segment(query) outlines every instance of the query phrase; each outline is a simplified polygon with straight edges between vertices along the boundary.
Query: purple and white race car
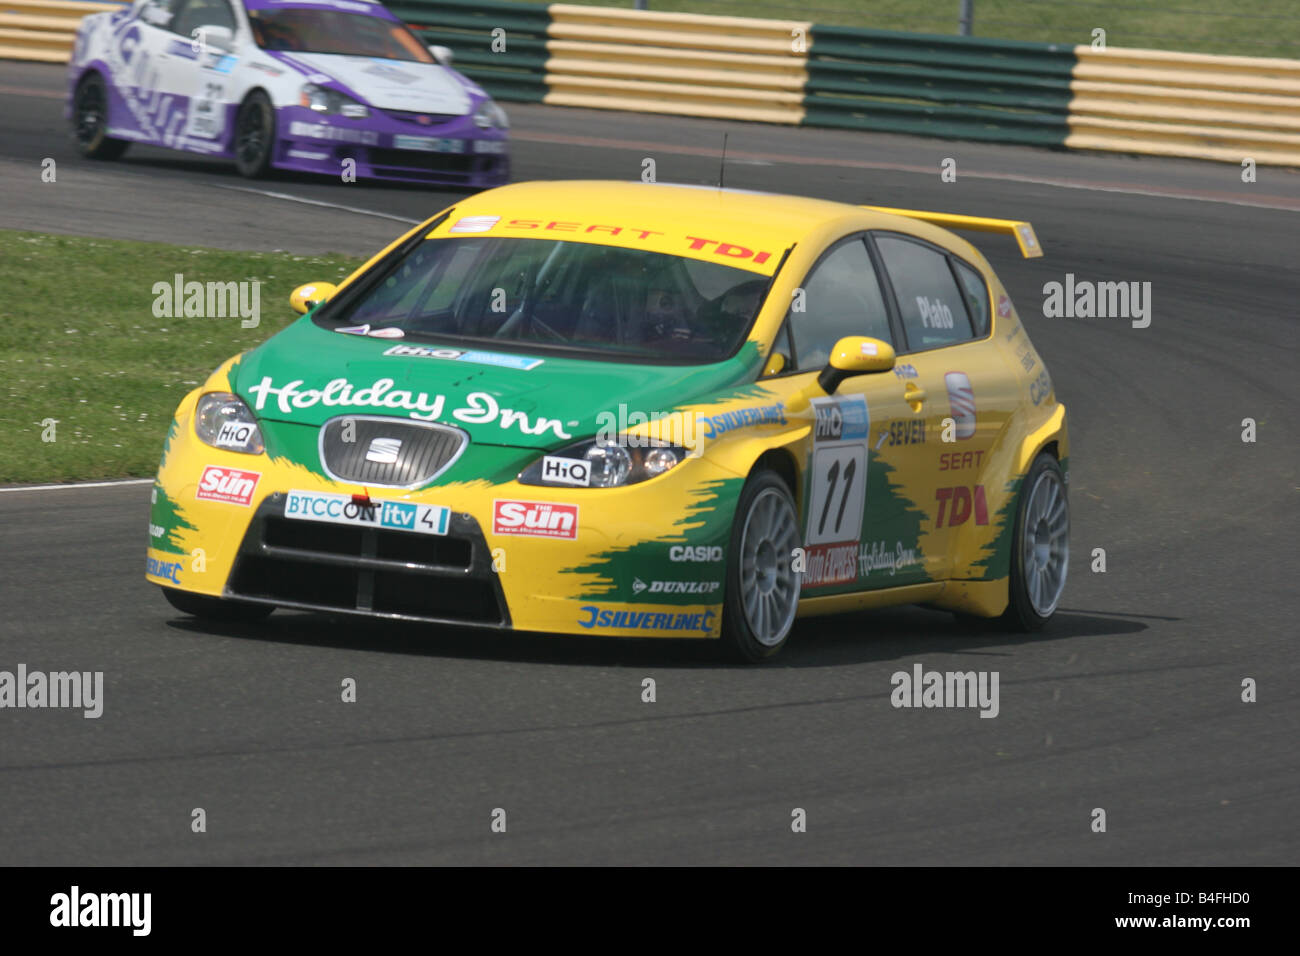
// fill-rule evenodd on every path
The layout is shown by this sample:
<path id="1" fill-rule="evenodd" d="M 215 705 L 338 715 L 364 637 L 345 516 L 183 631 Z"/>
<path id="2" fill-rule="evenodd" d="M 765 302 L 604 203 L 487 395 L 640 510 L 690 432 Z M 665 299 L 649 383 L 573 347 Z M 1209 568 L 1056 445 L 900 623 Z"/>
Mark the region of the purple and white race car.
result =
<path id="1" fill-rule="evenodd" d="M 234 160 L 240 174 L 255 178 L 273 168 L 329 174 L 486 188 L 509 180 L 508 121 L 504 112 L 478 85 L 450 67 L 451 53 L 443 47 L 427 47 L 382 4 L 355 0 L 135 0 L 128 9 L 86 16 L 79 26 L 69 70 L 69 96 L 66 111 L 79 150 L 87 157 L 115 159 L 134 141 Z"/>

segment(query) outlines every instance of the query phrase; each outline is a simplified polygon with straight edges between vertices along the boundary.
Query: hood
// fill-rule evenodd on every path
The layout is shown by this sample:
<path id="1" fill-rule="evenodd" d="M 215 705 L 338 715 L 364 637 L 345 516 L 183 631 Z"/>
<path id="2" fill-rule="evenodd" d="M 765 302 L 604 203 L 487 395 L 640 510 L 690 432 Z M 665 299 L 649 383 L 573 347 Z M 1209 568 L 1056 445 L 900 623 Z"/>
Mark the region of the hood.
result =
<path id="1" fill-rule="evenodd" d="M 758 350 L 748 345 L 734 358 L 706 366 L 638 365 L 551 357 L 545 352 L 521 354 L 327 331 L 306 317 L 244 355 L 232 371 L 232 387 L 260 419 L 316 426 L 345 414 L 390 416 L 455 425 L 468 433 L 473 443 L 550 450 L 596 434 L 612 415 L 664 413 L 735 390 L 754 380 L 759 362 Z"/>
<path id="2" fill-rule="evenodd" d="M 470 112 L 472 103 L 468 90 L 452 71 L 440 65 L 379 58 L 316 53 L 287 53 L 267 51 L 272 56 L 301 73 L 312 82 L 323 82 L 316 74 L 324 75 L 342 91 L 376 108 L 447 115 L 464 115 Z"/>

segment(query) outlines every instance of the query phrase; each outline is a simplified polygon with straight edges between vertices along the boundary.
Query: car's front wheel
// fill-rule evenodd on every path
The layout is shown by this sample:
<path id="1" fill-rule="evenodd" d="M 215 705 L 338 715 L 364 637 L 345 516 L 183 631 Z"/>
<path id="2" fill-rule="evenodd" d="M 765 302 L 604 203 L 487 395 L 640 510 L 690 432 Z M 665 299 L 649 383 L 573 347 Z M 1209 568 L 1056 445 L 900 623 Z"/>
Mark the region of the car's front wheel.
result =
<path id="1" fill-rule="evenodd" d="M 129 145 L 128 141 L 111 138 L 107 135 L 108 123 L 108 96 L 105 81 L 99 73 L 91 72 L 84 76 L 74 91 L 72 118 L 74 143 L 81 156 L 93 159 L 112 160 L 119 158 L 125 153 Z"/>
<path id="2" fill-rule="evenodd" d="M 274 107 L 265 92 L 258 90 L 250 94 L 241 105 L 237 114 L 235 129 L 235 160 L 238 173 L 248 178 L 259 178 L 267 174 L 271 166 L 276 138 L 276 120 Z"/>
<path id="3" fill-rule="evenodd" d="M 1003 620 L 1021 631 L 1039 630 L 1055 613 L 1066 582 L 1069 560 L 1069 508 L 1063 473 L 1058 461 L 1050 454 L 1045 452 L 1038 455 L 1026 475 L 1019 498 L 1012 549 L 1008 607 Z"/>
<path id="4" fill-rule="evenodd" d="M 251 622 L 263 619 L 272 613 L 274 606 L 264 605 L 209 597 L 164 587 L 162 591 L 167 601 L 176 609 L 182 612 L 202 619 L 218 621 Z"/>
<path id="5" fill-rule="evenodd" d="M 728 558 L 722 637 L 731 653 L 745 662 L 758 662 L 776 655 L 785 645 L 796 614 L 801 582 L 794 568 L 793 553 L 800 543 L 798 516 L 791 493 L 785 482 L 772 470 L 761 469 L 751 474 L 742 490 L 735 514 Z"/>

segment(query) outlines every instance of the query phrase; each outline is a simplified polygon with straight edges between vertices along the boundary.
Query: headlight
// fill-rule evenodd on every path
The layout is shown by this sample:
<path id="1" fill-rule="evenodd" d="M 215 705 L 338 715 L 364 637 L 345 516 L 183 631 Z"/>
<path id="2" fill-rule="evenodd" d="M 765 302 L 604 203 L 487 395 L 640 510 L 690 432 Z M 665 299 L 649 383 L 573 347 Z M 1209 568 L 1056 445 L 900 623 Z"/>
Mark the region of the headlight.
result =
<path id="1" fill-rule="evenodd" d="M 366 118 L 371 114 L 368 107 L 343 93 L 308 82 L 300 90 L 300 104 L 320 113 L 341 115 L 351 118 Z"/>
<path id="2" fill-rule="evenodd" d="M 509 128 L 508 118 L 504 110 L 497 104 L 489 99 L 482 103 L 474 115 L 474 122 L 481 129 L 495 128 L 504 130 Z"/>
<path id="3" fill-rule="evenodd" d="M 602 439 L 588 440 L 543 457 L 529 465 L 517 478 L 522 484 L 558 487 L 614 487 L 632 484 L 661 475 L 677 465 L 691 453 L 685 448 L 637 436 L 622 436 L 617 443 Z"/>
<path id="4" fill-rule="evenodd" d="M 262 454 L 264 447 L 259 427 L 250 409 L 238 396 L 228 393 L 207 393 L 198 399 L 194 418 L 195 432 L 202 441 L 217 448 L 249 454 Z"/>

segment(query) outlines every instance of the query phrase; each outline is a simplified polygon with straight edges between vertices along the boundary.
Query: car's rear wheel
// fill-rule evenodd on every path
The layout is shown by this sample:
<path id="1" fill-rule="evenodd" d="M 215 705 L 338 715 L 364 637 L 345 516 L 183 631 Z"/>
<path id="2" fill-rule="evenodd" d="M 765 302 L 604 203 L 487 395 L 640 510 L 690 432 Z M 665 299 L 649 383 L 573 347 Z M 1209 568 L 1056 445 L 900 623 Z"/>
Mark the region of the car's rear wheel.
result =
<path id="1" fill-rule="evenodd" d="M 258 90 L 250 94 L 241 105 L 237 114 L 235 129 L 235 161 L 238 172 L 248 178 L 259 178 L 266 175 L 271 166 L 276 138 L 276 120 L 274 107 L 265 92 Z"/>
<path id="2" fill-rule="evenodd" d="M 128 141 L 111 138 L 107 135 L 108 123 L 108 98 L 106 85 L 100 73 L 92 72 L 82 78 L 74 92 L 72 119 L 74 144 L 82 156 L 93 159 L 112 160 L 119 158 L 125 153 L 129 145 Z"/>
<path id="3" fill-rule="evenodd" d="M 735 514 L 728 558 L 722 637 L 732 655 L 748 663 L 772 658 L 784 647 L 794 620 L 800 592 L 800 579 L 793 567 L 793 553 L 800 541 L 797 511 L 789 488 L 775 472 L 763 468 L 751 474 L 742 490 Z"/>
<path id="4" fill-rule="evenodd" d="M 263 619 L 271 614 L 274 609 L 272 605 L 263 605 L 209 597 L 165 587 L 162 590 L 167 601 L 175 608 L 184 613 L 207 620 L 252 622 Z"/>
<path id="5" fill-rule="evenodd" d="M 1058 462 L 1051 454 L 1044 452 L 1035 459 L 1025 478 L 1019 498 L 1012 548 L 1008 608 L 1004 615 L 1005 622 L 1022 631 L 1039 630 L 1055 613 L 1065 586 L 1069 562 L 1069 507 L 1063 473 Z"/>

